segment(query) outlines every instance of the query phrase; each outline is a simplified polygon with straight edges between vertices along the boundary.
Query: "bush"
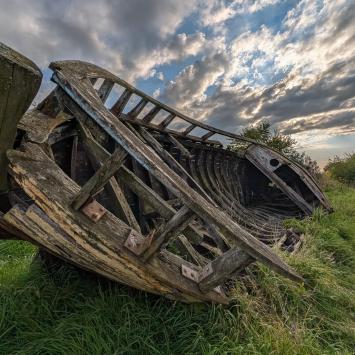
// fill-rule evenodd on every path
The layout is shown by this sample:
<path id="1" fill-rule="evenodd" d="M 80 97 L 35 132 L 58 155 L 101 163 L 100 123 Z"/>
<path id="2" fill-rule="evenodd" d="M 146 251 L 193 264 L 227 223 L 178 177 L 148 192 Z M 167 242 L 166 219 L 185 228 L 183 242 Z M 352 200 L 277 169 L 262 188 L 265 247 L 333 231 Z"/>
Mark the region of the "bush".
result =
<path id="1" fill-rule="evenodd" d="M 337 156 L 330 160 L 324 169 L 324 170 L 330 174 L 330 176 L 334 178 L 343 183 L 355 185 L 355 153 L 350 153 L 345 155 L 345 157 L 341 158 Z"/>

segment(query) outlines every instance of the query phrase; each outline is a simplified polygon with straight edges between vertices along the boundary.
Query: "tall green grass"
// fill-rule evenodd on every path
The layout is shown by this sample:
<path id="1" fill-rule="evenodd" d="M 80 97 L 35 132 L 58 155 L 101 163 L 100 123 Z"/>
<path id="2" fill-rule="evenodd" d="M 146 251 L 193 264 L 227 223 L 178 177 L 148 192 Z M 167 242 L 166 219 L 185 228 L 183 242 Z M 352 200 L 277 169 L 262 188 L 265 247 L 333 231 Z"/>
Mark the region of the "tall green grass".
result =
<path id="1" fill-rule="evenodd" d="M 6 241 L 0 243 L 0 354 L 222 354 L 353 354 L 355 347 L 354 321 L 355 299 L 354 257 L 355 241 L 355 190 L 338 185 L 327 191 L 335 209 L 335 213 L 327 215 L 318 210 L 312 218 L 302 221 L 287 221 L 288 225 L 301 229 L 306 235 L 305 246 L 294 256 L 282 256 L 305 277 L 305 285 L 297 285 L 275 274 L 263 266 L 254 267 L 243 281 L 238 282 L 233 293 L 233 302 L 229 307 L 202 304 L 188 305 L 173 302 L 97 278 L 85 276 L 79 271 L 68 266 L 62 266 L 51 275 L 36 261 L 32 260 L 37 250 L 26 242 Z"/>

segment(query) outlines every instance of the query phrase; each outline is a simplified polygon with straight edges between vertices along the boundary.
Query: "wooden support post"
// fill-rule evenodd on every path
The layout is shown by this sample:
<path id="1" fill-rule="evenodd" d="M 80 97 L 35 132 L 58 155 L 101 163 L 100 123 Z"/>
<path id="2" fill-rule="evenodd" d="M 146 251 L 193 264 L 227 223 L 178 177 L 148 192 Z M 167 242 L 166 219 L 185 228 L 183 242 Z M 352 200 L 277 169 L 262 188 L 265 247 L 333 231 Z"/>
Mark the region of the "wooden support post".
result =
<path id="1" fill-rule="evenodd" d="M 150 245 L 141 258 L 146 261 L 150 258 L 159 250 L 161 246 L 169 241 L 169 239 L 173 238 L 179 235 L 192 221 L 194 217 L 194 213 L 185 206 L 183 206 L 166 224 L 164 229 L 158 231 L 158 233 L 154 236 Z"/>
<path id="2" fill-rule="evenodd" d="M 0 194 L 8 191 L 7 172 L 8 161 L 6 157 L 6 151 L 12 147 L 15 139 L 17 124 L 21 117 L 25 113 L 39 89 L 42 78 L 42 74 L 40 70 L 32 61 L 0 42 Z"/>
<path id="3" fill-rule="evenodd" d="M 221 284 L 226 280 L 233 274 L 234 275 L 239 271 L 252 262 L 254 260 L 248 254 L 243 251 L 239 249 L 234 248 L 229 250 L 222 255 L 218 257 L 209 264 L 205 266 L 201 273 L 201 277 L 199 281 L 199 287 L 202 292 L 207 292 L 213 289 L 217 286 Z"/>
<path id="4" fill-rule="evenodd" d="M 119 147 L 115 151 L 103 164 L 87 182 L 81 189 L 77 196 L 73 200 L 72 205 L 75 210 L 80 209 L 88 199 L 100 191 L 110 179 L 119 169 L 122 165 L 127 155 L 126 151 Z"/>

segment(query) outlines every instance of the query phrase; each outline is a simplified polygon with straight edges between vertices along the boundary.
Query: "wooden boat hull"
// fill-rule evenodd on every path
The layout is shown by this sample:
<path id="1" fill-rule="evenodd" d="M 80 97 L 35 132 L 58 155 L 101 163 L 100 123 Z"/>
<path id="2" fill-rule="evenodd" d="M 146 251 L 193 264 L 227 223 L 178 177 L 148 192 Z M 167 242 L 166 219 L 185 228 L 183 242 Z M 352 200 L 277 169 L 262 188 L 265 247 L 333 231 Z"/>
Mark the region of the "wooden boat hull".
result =
<path id="1" fill-rule="evenodd" d="M 11 186 L 9 194 L 12 207 L 0 218 L 0 230 L 11 232 L 13 236 L 29 240 L 51 253 L 80 267 L 136 288 L 186 302 L 207 301 L 228 304 L 228 288 L 224 287 L 240 275 L 247 266 L 256 261 L 265 264 L 277 272 L 296 281 L 302 281 L 301 277 L 276 255 L 271 246 L 287 244 L 293 249 L 300 242 L 298 236 L 283 227 L 283 218 L 308 216 L 317 207 L 332 209 L 317 184 L 304 169 L 277 152 L 240 136 L 205 125 L 188 117 L 148 96 L 109 72 L 94 65 L 78 61 L 52 62 L 53 80 L 57 85 L 53 92 L 35 109 L 26 113 L 19 123 L 16 149 L 7 150 Z M 228 137 L 246 142 L 246 149 L 237 153 L 227 150 L 223 144 Z"/>

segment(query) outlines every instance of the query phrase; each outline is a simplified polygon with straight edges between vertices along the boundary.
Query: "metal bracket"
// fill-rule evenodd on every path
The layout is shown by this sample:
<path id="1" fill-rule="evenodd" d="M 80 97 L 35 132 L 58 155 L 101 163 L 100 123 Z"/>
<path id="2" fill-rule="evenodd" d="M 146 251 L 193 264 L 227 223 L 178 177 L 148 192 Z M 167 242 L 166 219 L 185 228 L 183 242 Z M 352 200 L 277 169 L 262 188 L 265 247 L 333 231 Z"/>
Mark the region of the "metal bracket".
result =
<path id="1" fill-rule="evenodd" d="M 136 255 L 139 256 L 144 253 L 144 252 L 150 245 L 155 232 L 155 230 L 149 233 L 149 235 L 145 237 L 138 232 L 136 230 L 132 229 L 126 240 L 124 244 L 124 246 Z"/>
<path id="2" fill-rule="evenodd" d="M 97 222 L 104 216 L 107 211 L 101 204 L 96 201 L 97 200 L 92 199 L 92 200 L 84 205 L 81 210 L 86 216 L 94 222 L 96 223 Z"/>

